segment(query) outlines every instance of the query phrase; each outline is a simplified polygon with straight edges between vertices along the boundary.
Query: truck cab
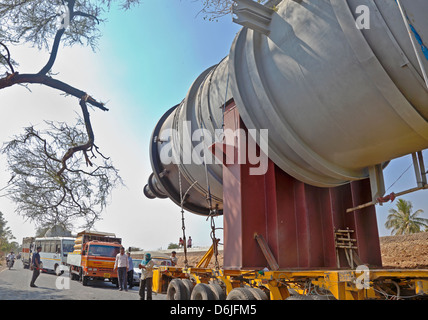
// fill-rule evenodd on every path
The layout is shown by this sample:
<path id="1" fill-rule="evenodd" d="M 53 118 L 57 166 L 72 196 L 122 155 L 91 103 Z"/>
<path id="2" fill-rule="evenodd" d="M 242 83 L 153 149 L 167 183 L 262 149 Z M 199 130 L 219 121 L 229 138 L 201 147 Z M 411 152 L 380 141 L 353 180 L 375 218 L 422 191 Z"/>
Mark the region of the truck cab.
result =
<path id="1" fill-rule="evenodd" d="M 89 279 L 95 279 L 102 280 L 107 279 L 116 283 L 117 277 L 117 273 L 114 269 L 113 270 L 116 256 L 119 253 L 121 245 L 116 243 L 100 242 L 95 240 L 86 244 L 82 253 L 82 283 L 85 285 Z"/>
<path id="2" fill-rule="evenodd" d="M 121 247 L 121 239 L 113 237 L 109 235 L 98 233 L 80 233 L 76 239 L 75 250 L 67 256 L 67 262 L 70 268 L 70 277 L 74 280 L 80 280 L 85 287 L 90 280 L 108 280 L 116 284 L 118 283 L 118 277 L 117 272 L 113 269 L 116 256 L 119 252 Z"/>

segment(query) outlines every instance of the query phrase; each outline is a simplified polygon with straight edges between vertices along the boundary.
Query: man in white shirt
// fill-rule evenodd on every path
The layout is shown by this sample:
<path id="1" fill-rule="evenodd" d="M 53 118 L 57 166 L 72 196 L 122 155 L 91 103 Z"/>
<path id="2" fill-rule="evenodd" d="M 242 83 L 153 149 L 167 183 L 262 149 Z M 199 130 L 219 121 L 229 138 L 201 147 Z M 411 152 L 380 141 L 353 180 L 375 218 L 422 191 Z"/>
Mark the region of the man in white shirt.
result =
<path id="1" fill-rule="evenodd" d="M 124 288 L 126 292 L 127 290 L 128 292 L 126 283 L 127 281 L 127 272 L 129 268 L 129 264 L 128 257 L 125 253 L 124 247 L 120 247 L 120 253 L 117 254 L 114 267 L 114 270 L 117 270 L 119 283 L 119 291 L 122 291 Z"/>

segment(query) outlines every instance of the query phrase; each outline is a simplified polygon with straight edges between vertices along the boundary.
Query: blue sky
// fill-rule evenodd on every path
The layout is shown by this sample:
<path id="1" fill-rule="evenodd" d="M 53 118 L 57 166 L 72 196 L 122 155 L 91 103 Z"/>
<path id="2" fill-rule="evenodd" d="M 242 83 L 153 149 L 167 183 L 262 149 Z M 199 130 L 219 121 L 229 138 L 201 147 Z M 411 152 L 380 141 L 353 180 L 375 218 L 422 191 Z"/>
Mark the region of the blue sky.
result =
<path id="1" fill-rule="evenodd" d="M 103 36 L 95 53 L 85 47 L 62 48 L 53 71 L 59 73 L 58 78 L 84 90 L 99 100 L 108 102 L 109 113 L 95 110 L 91 113 L 97 144 L 104 154 L 111 156 L 115 165 L 120 171 L 127 187 L 113 191 L 111 204 L 103 215 L 103 220 L 96 224 L 96 228 L 101 231 L 113 232 L 124 239 L 124 245 L 152 249 L 165 248 L 171 242 L 176 242 L 181 235 L 181 222 L 180 209 L 168 199 L 149 200 L 143 196 L 142 189 L 151 171 L 148 152 L 150 136 L 155 124 L 165 111 L 182 100 L 196 77 L 207 68 L 219 62 L 228 52 L 239 26 L 232 23 L 229 16 L 217 22 L 204 21 L 202 15 L 197 16 L 201 6 L 198 1 L 145 0 L 143 4 L 127 12 L 119 11 L 113 7 L 107 17 L 109 21 L 101 26 Z M 22 87 L 17 86 L 0 91 L 0 104 L 3 110 L 9 110 L 6 117 L 0 117 L 0 141 L 5 141 L 10 137 L 21 132 L 23 126 L 42 124 L 43 119 L 72 122 L 79 107 L 76 99 L 63 97 L 55 90 L 38 86 L 31 86 L 32 93 Z M 18 72 L 37 72 L 47 59 L 48 53 L 31 48 L 11 47 L 12 55 L 21 65 Z M 14 213 L 14 207 L 4 197 L 0 197 L 0 208 L 19 242 L 26 236 L 34 234 L 34 226 Z M 209 222 L 203 217 L 186 213 L 186 235 L 191 235 L 196 245 L 210 245 Z M 411 163 L 410 156 L 393 162 L 386 170 L 386 187 L 390 186 Z M 428 191 L 420 191 L 404 198 L 412 201 L 415 209 L 424 209 L 428 219 Z M 411 168 L 388 192 L 398 192 L 414 186 L 414 174 Z M 396 204 L 386 204 L 377 208 L 379 231 L 381 236 L 390 234 L 383 226 L 388 212 Z M 4 162 L 0 159 L 0 187 L 9 179 L 4 170 Z M 217 218 L 216 223 L 221 226 L 221 218 Z"/>

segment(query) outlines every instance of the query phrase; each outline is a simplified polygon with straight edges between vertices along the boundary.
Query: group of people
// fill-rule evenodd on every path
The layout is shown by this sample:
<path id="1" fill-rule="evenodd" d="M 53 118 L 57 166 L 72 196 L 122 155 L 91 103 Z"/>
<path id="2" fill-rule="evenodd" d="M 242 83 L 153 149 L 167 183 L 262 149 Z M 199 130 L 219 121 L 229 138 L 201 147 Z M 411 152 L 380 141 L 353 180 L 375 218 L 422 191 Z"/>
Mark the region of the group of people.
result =
<path id="1" fill-rule="evenodd" d="M 114 268 L 118 272 L 119 290 L 120 291 L 124 290 L 127 291 L 127 280 L 131 289 L 133 285 L 133 261 L 129 251 L 125 256 L 125 251 L 122 246 L 120 250 L 116 257 Z M 147 300 L 152 300 L 153 269 L 155 265 L 150 253 L 146 253 L 142 262 L 138 266 L 142 271 L 140 281 L 139 292 L 140 300 L 145 300 L 145 293 L 147 288 Z M 176 265 L 178 260 L 176 256 L 176 252 L 174 250 L 171 254 L 171 258 L 172 265 Z"/>
<path id="2" fill-rule="evenodd" d="M 128 291 L 128 284 L 131 289 L 133 286 L 133 261 L 129 251 L 125 254 L 124 247 L 120 247 L 120 252 L 116 256 L 116 258 L 114 266 L 114 270 L 118 272 L 119 290 L 121 291 L 123 290 Z"/>
<path id="3" fill-rule="evenodd" d="M 191 248 L 192 246 L 192 239 L 190 235 L 187 241 L 187 248 Z M 179 246 L 180 248 L 184 247 L 184 241 L 180 236 L 179 241 Z"/>
<path id="4" fill-rule="evenodd" d="M 128 291 L 128 284 L 131 289 L 133 286 L 133 261 L 129 251 L 125 255 L 125 250 L 122 246 L 116 257 L 114 266 L 114 270 L 117 270 L 118 275 L 119 291 L 123 290 Z M 142 270 L 139 292 L 140 300 L 145 300 L 145 292 L 147 288 L 147 300 L 152 300 L 152 286 L 154 261 L 153 261 L 150 253 L 146 253 L 142 262 L 138 267 Z M 40 274 L 41 266 L 40 252 L 42 248 L 39 245 L 33 255 L 32 262 L 33 275 L 30 283 L 30 287 L 36 287 L 35 282 Z M 173 266 L 177 264 L 178 259 L 175 251 L 172 251 L 170 259 Z"/>

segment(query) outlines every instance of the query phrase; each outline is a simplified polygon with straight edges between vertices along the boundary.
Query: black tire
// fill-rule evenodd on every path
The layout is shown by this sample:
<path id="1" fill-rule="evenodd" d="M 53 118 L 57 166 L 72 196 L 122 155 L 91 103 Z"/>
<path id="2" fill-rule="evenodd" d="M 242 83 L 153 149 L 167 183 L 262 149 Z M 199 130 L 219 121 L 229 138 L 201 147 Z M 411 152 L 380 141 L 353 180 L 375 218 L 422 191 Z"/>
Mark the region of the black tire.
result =
<path id="1" fill-rule="evenodd" d="M 216 298 L 213 292 L 208 284 L 200 283 L 194 287 L 191 297 L 191 300 L 216 300 Z"/>
<path id="2" fill-rule="evenodd" d="M 251 293 L 255 298 L 257 300 L 269 300 L 269 298 L 268 296 L 262 289 L 258 288 L 249 288 L 249 289 Z"/>
<path id="3" fill-rule="evenodd" d="M 241 287 L 239 288 L 234 288 L 228 295 L 226 300 L 256 300 L 255 296 L 252 293 L 249 288 L 245 288 Z"/>
<path id="4" fill-rule="evenodd" d="M 189 300 L 188 290 L 186 288 L 183 282 L 179 279 L 175 279 L 171 280 L 168 286 L 167 293 L 167 300 Z"/>
<path id="5" fill-rule="evenodd" d="M 190 279 L 182 279 L 182 281 L 187 291 L 189 299 L 190 299 L 192 293 L 195 285 L 194 284 Z"/>
<path id="6" fill-rule="evenodd" d="M 89 277 L 85 276 L 83 276 L 82 283 L 83 286 L 88 286 L 89 281 Z"/>
<path id="7" fill-rule="evenodd" d="M 215 296 L 215 300 L 226 300 L 226 294 L 222 287 L 217 283 L 210 283 L 209 285 Z"/>

